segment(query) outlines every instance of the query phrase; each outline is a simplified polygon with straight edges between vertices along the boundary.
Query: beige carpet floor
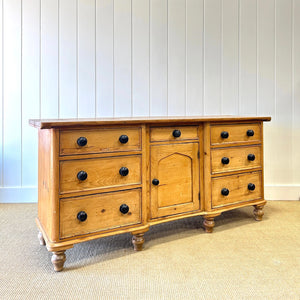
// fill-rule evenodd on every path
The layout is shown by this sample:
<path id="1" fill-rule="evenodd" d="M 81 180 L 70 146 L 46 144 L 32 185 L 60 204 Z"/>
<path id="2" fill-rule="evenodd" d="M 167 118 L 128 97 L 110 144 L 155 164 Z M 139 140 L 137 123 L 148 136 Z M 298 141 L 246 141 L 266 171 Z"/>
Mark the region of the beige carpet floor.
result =
<path id="1" fill-rule="evenodd" d="M 201 227 L 201 217 L 194 217 L 152 227 L 146 235 L 145 250 L 141 252 L 133 252 L 129 234 L 125 234 L 96 240 L 77 245 L 66 252 L 67 256 L 64 272 L 54 273 L 50 260 L 51 256 L 45 247 L 39 245 L 34 219 L 37 213 L 37 204 L 0 204 L 0 299 L 273 299 L 300 299 L 300 201 L 270 201 L 266 207 L 263 222 L 256 222 L 252 217 L 252 207 L 230 211 L 217 218 L 214 234 L 206 234 Z"/>

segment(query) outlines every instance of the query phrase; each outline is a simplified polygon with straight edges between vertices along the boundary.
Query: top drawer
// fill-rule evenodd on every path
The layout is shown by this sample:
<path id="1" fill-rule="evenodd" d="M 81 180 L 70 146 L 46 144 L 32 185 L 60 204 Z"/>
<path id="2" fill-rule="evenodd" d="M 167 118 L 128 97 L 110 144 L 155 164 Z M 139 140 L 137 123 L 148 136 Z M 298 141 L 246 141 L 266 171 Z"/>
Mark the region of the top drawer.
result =
<path id="1" fill-rule="evenodd" d="M 222 144 L 222 145 L 236 143 L 246 143 L 261 142 L 261 127 L 259 123 L 253 123 L 251 124 L 245 124 L 211 125 L 211 145 L 215 145 Z"/>
<path id="2" fill-rule="evenodd" d="M 185 140 L 189 140 L 198 139 L 198 127 L 196 126 L 179 126 L 175 127 L 171 126 L 173 127 L 152 127 L 150 131 L 150 140 L 151 142 L 162 141 L 170 141 Z"/>
<path id="3" fill-rule="evenodd" d="M 60 133 L 60 155 L 85 154 L 97 153 L 106 152 L 129 151 L 134 150 L 141 150 L 141 128 L 99 128 L 101 129 L 81 130 L 62 130 Z"/>

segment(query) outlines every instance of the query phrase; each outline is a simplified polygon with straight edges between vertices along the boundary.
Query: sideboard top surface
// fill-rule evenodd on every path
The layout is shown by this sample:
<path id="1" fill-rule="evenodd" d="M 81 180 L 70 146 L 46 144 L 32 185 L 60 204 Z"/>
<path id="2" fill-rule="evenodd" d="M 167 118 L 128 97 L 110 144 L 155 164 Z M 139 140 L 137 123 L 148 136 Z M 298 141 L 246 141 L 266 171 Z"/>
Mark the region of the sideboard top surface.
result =
<path id="1" fill-rule="evenodd" d="M 57 128 L 65 127 L 84 126 L 111 125 L 120 123 L 125 125 L 140 124 L 170 123 L 179 122 L 189 123 L 198 122 L 217 122 L 240 121 L 270 121 L 272 117 L 262 116 L 153 116 L 149 117 L 126 117 L 104 118 L 85 118 L 63 119 L 33 119 L 29 120 L 29 124 L 34 127 L 42 129 Z"/>

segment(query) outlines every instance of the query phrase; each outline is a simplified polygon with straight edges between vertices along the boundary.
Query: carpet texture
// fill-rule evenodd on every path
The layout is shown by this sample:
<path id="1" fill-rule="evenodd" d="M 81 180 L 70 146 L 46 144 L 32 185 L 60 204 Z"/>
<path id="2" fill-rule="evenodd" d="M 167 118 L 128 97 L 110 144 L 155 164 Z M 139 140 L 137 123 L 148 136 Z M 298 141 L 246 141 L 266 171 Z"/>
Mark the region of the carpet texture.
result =
<path id="1" fill-rule="evenodd" d="M 252 216 L 253 207 L 248 207 L 224 213 L 216 219 L 214 234 L 206 234 L 201 227 L 202 217 L 194 217 L 155 226 L 145 235 L 145 250 L 141 252 L 133 252 L 129 234 L 109 237 L 75 245 L 72 249 L 66 251 L 67 258 L 64 271 L 55 274 L 50 261 L 51 255 L 44 247 L 39 245 L 34 219 L 37 214 L 37 204 L 0 204 L 0 299 L 215 299 L 300 299 L 300 201 L 270 201 L 265 208 L 265 215 L 262 222 L 256 222 Z"/>

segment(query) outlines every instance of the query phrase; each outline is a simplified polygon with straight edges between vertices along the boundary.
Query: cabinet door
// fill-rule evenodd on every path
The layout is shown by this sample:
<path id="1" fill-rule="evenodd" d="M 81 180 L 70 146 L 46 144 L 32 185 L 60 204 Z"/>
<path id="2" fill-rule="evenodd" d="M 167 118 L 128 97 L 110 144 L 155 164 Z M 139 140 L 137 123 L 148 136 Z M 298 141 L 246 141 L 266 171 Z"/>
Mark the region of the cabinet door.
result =
<path id="1" fill-rule="evenodd" d="M 155 145 L 151 145 L 151 173 L 150 182 L 151 186 L 150 190 L 151 194 L 151 218 L 155 218 L 187 212 L 197 210 L 200 208 L 199 191 L 200 187 L 199 172 L 198 143 L 185 143 L 183 144 Z"/>

